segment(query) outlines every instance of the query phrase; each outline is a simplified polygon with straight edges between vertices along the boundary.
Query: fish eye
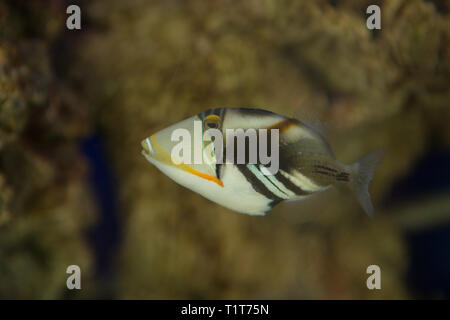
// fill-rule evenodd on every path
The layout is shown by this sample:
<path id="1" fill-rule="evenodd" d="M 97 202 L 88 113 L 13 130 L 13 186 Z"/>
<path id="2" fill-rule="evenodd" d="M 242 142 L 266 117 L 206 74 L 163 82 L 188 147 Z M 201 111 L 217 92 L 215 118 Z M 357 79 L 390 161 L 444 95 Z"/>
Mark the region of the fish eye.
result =
<path id="1" fill-rule="evenodd" d="M 204 123 L 206 128 L 209 129 L 218 129 L 220 126 L 220 117 L 216 115 L 209 115 L 205 118 Z"/>

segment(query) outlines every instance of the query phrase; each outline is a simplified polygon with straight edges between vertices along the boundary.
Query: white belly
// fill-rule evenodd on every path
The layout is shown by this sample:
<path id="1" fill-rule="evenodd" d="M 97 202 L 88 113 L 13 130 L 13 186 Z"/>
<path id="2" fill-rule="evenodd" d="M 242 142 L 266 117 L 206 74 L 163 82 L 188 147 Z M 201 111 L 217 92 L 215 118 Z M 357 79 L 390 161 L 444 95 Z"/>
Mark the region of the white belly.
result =
<path id="1" fill-rule="evenodd" d="M 157 161 L 151 161 L 157 168 L 179 184 L 196 192 L 208 199 L 236 212 L 252 215 L 262 215 L 271 208 L 269 204 L 271 200 L 256 192 L 240 171 L 233 164 L 224 164 L 222 177 L 223 187 L 212 181 L 207 180 L 184 171 L 170 166 Z"/>

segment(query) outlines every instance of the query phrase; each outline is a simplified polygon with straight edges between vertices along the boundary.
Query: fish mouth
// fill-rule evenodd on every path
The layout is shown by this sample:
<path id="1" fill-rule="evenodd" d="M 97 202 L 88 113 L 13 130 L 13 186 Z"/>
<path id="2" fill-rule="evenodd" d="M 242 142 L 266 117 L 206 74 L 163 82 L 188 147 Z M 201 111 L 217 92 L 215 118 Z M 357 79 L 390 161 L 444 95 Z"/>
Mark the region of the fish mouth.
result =
<path id="1" fill-rule="evenodd" d="M 151 163 L 158 166 L 158 165 L 163 164 L 170 166 L 189 173 L 195 175 L 199 177 L 213 182 L 217 184 L 223 188 L 224 186 L 222 182 L 216 177 L 206 173 L 196 170 L 189 165 L 184 163 L 178 164 L 173 163 L 171 157 L 158 143 L 155 137 L 152 136 L 141 141 L 141 145 L 143 149 L 141 153 Z"/>
<path id="2" fill-rule="evenodd" d="M 155 152 L 152 145 L 151 140 L 150 138 L 147 138 L 141 141 L 141 145 L 143 149 L 141 153 L 147 158 L 150 157 L 150 158 L 154 157 L 155 153 Z"/>

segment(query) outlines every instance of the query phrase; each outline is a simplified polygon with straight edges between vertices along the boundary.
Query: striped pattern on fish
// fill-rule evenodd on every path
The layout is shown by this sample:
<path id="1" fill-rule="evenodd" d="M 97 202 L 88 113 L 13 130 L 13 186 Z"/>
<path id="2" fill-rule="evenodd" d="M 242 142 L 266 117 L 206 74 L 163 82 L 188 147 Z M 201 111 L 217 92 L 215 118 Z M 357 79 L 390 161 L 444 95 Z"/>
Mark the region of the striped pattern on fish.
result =
<path id="1" fill-rule="evenodd" d="M 210 109 L 161 131 L 142 141 L 143 155 L 163 172 L 178 183 L 231 210 L 252 215 L 262 215 L 284 200 L 302 200 L 315 193 L 324 191 L 334 186 L 345 186 L 352 190 L 368 215 L 373 217 L 373 208 L 368 190 L 369 184 L 374 175 L 376 167 L 381 160 L 382 152 L 378 150 L 368 154 L 356 163 L 347 165 L 337 160 L 331 148 L 320 132 L 298 120 L 282 116 L 266 110 L 245 108 L 216 108 Z M 194 121 L 201 121 L 203 129 L 200 144 L 204 149 L 209 142 L 203 140 L 203 133 L 212 128 L 219 130 L 225 139 L 221 150 L 214 150 L 212 155 L 213 163 L 177 166 L 170 163 L 170 151 L 176 142 L 171 141 L 171 132 L 176 128 L 192 129 Z M 250 137 L 245 138 L 245 163 L 236 163 L 236 140 L 233 150 L 229 149 L 230 142 L 226 134 L 226 129 L 256 129 L 267 129 L 268 145 L 266 150 L 271 150 L 270 130 L 278 130 L 279 144 L 278 171 L 274 174 L 268 174 L 268 165 L 260 162 L 253 163 L 249 161 L 250 145 Z M 230 163 L 218 161 L 218 154 L 224 155 L 224 159 L 231 155 L 231 151 L 235 151 Z M 259 147 L 259 135 L 256 135 L 256 142 Z"/>

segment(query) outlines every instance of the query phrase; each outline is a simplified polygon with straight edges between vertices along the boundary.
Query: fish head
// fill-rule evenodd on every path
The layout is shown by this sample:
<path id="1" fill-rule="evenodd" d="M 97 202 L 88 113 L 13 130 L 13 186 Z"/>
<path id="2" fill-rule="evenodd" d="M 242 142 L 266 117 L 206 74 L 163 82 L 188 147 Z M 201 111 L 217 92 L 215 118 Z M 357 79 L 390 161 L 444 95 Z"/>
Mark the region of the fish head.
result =
<path id="1" fill-rule="evenodd" d="M 200 184 L 213 184 L 223 187 L 223 183 L 219 180 L 216 166 L 217 162 L 215 144 L 211 142 L 212 132 L 220 132 L 222 120 L 219 115 L 201 113 L 172 125 L 146 138 L 141 141 L 142 153 L 145 158 L 173 180 L 184 186 L 194 189 L 194 186 Z"/>

